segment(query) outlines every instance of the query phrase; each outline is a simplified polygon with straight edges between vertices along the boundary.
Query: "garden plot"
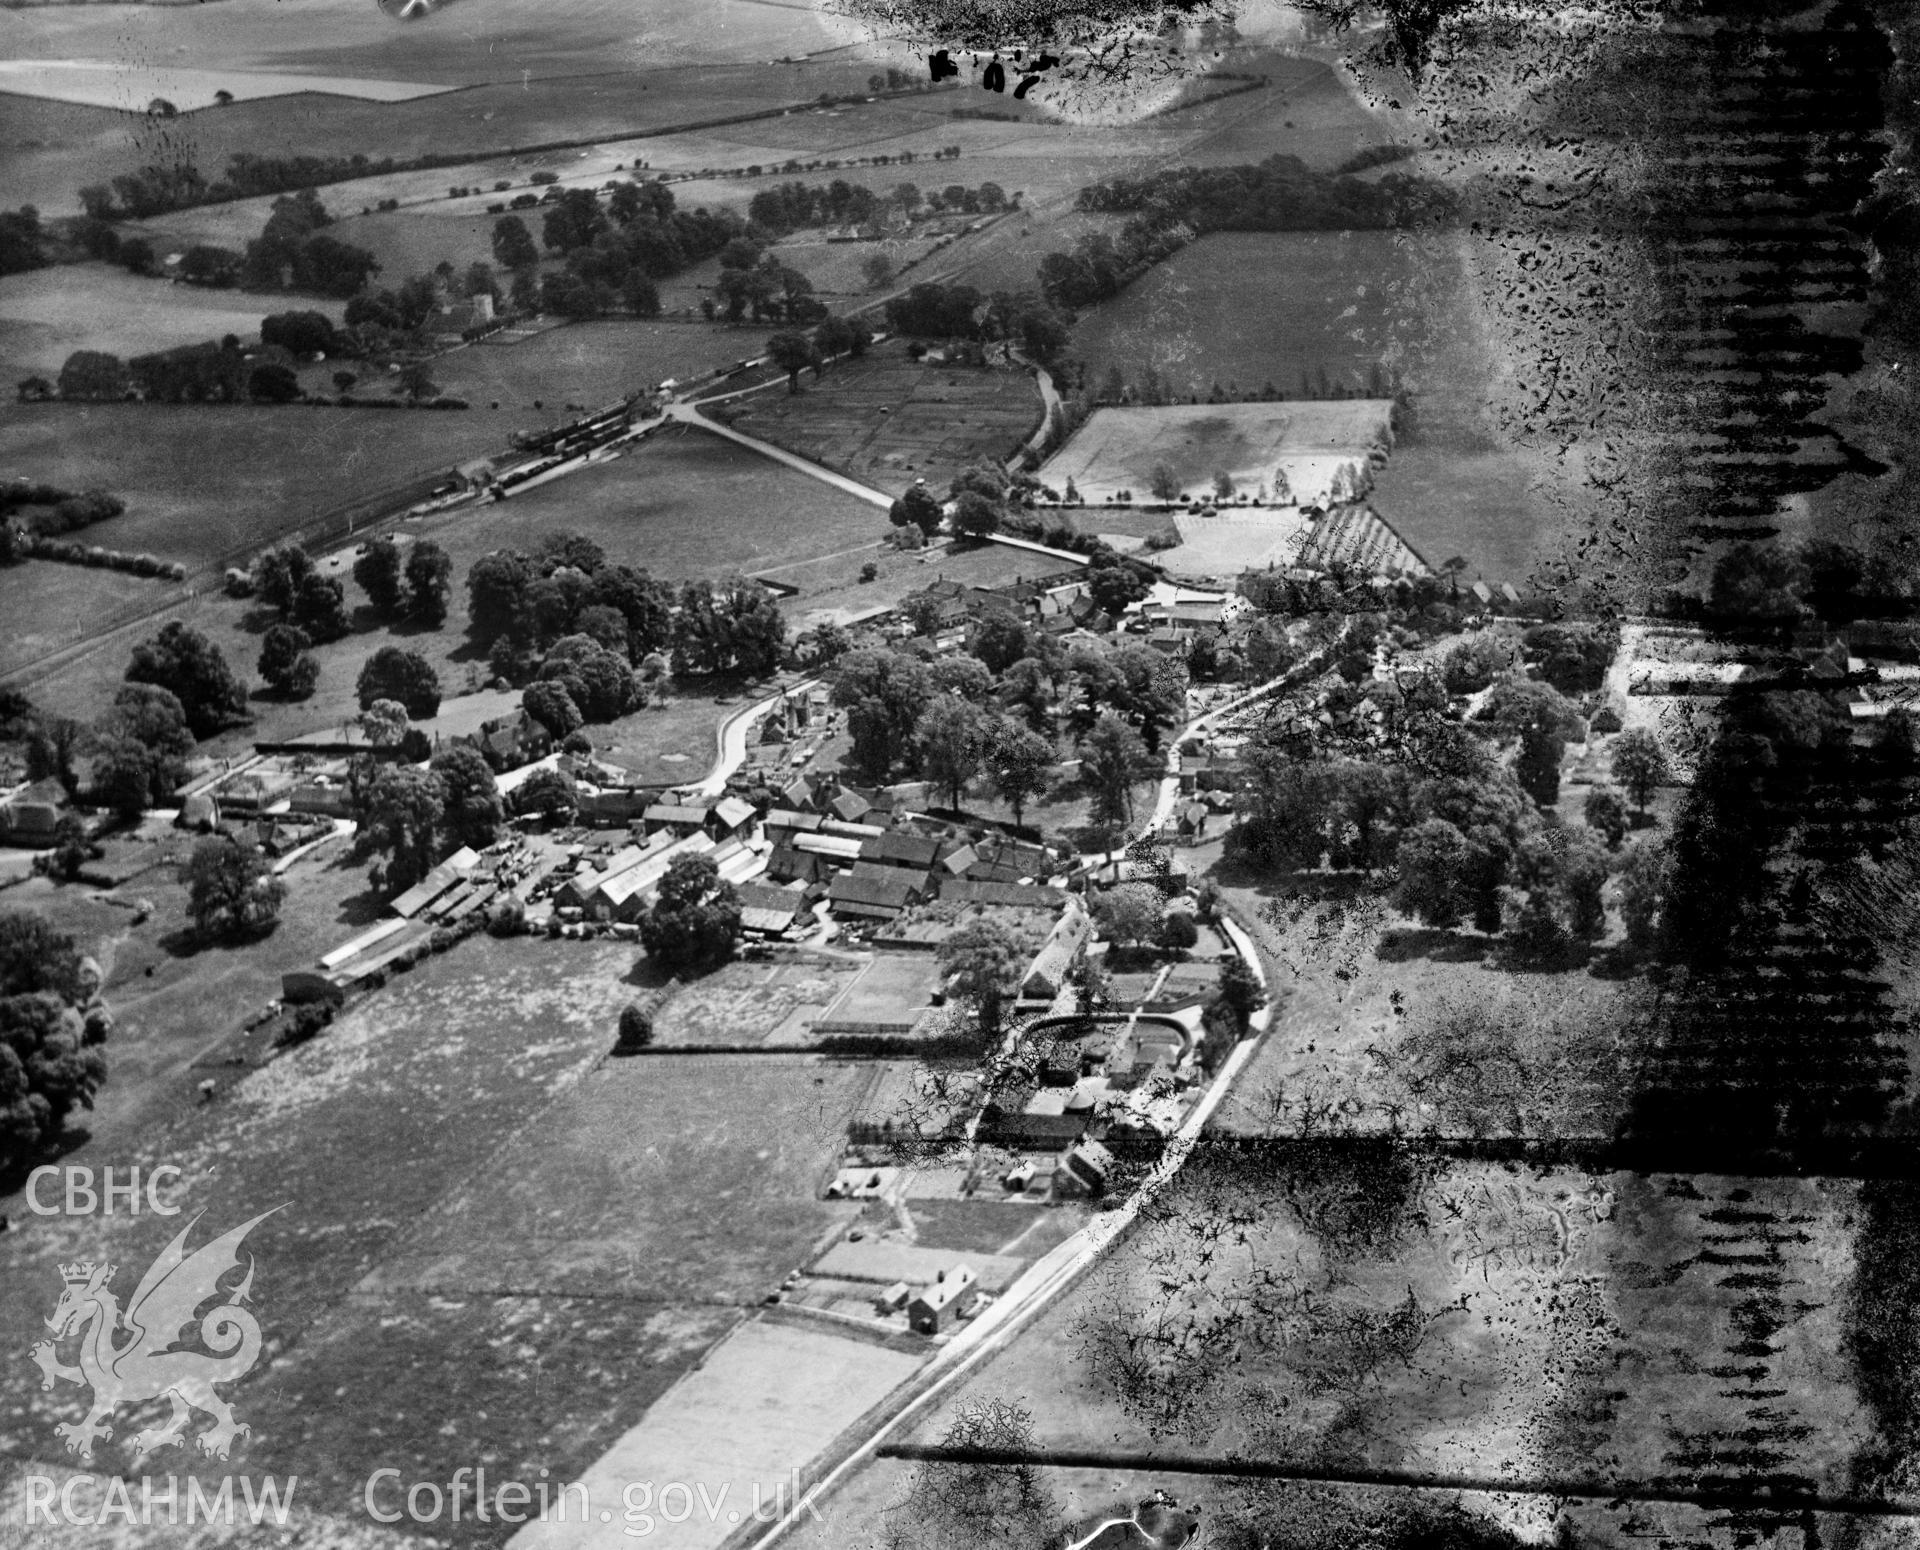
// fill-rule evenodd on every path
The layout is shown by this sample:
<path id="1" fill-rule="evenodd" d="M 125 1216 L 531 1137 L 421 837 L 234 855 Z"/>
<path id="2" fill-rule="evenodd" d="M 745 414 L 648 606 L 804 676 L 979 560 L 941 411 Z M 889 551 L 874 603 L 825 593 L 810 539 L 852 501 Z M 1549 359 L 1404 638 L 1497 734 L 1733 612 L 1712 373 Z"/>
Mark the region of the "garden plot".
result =
<path id="1" fill-rule="evenodd" d="M 837 1031 L 854 1031 L 869 1028 L 876 1032 L 901 1031 L 913 1027 L 932 1006 L 932 997 L 944 979 L 936 955 L 920 952 L 882 952 L 865 967 L 823 1020 Z"/>
<path id="2" fill-rule="evenodd" d="M 820 959 L 773 962 L 736 961 L 678 989 L 655 1015 L 655 1041 L 663 1047 L 736 1047 L 755 1044 L 794 1045 L 809 1043 L 813 1027 L 865 972 L 859 963 Z"/>

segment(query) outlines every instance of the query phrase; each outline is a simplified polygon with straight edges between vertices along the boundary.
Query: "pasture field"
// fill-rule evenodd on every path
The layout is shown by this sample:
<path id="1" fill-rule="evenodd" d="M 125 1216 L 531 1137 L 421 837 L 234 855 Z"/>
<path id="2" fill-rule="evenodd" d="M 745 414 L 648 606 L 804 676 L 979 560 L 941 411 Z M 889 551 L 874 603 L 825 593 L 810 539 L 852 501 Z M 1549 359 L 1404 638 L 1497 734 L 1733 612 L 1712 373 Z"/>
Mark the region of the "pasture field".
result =
<path id="1" fill-rule="evenodd" d="M 507 426 L 486 411 L 387 411 L 302 407 L 50 403 L 14 406 L 0 429 L 0 460 L 12 471 L 69 488 L 105 488 L 127 501 L 127 512 L 92 531 L 88 540 L 131 551 L 149 551 L 197 570 L 250 547 L 267 547 L 283 533 L 331 509 L 502 447 Z"/>
<path id="2" fill-rule="evenodd" d="M 1506 581 L 1523 593 L 1543 540 L 1566 514 L 1575 483 L 1546 457 L 1516 449 L 1469 450 L 1416 442 L 1402 444 L 1376 473 L 1370 500 L 1432 564 L 1439 566 L 1455 556 L 1468 560 L 1464 581 L 1484 579 L 1496 587 Z"/>
<path id="3" fill-rule="evenodd" d="M 714 413 L 739 429 L 897 495 L 920 477 L 941 492 L 952 477 L 974 462 L 1004 462 L 1039 425 L 1041 406 L 1037 387 L 1025 371 L 918 364 L 907 359 L 903 346 L 890 342 L 861 359 L 834 364 L 816 385 L 805 375 L 801 394 L 770 392 L 716 408 Z"/>
<path id="4" fill-rule="evenodd" d="M 1258 393 L 1269 383 L 1291 399 L 1318 385 L 1319 372 L 1349 390 L 1364 389 L 1372 368 L 1399 373 L 1406 388 L 1425 397 L 1468 396 L 1487 368 L 1462 381 L 1461 369 L 1472 365 L 1470 298 L 1447 241 L 1414 233 L 1356 232 L 1222 233 L 1202 238 L 1144 275 L 1118 297 L 1081 315 L 1074 340 L 1095 384 L 1116 366 L 1136 388 L 1149 367 L 1158 370 L 1176 394 L 1206 396 L 1217 382 L 1230 397 Z"/>
<path id="5" fill-rule="evenodd" d="M 472 560 L 501 546 L 534 549 L 544 535 L 559 528 L 584 533 L 602 545 L 611 560 L 630 563 L 674 579 L 754 572 L 873 539 L 886 515 L 827 485 L 696 429 L 667 429 L 655 433 L 614 460 L 506 500 L 471 506 L 420 522 L 418 530 L 442 543 L 453 557 L 456 575 L 463 577 Z"/>
<path id="6" fill-rule="evenodd" d="M 708 1501 L 738 1504 L 710 1513 L 703 1509 L 673 1529 L 675 1550 L 715 1550 L 756 1510 L 766 1522 L 793 1499 L 793 1473 L 911 1374 L 923 1356 L 904 1341 L 881 1341 L 791 1314 L 772 1314 L 740 1324 L 670 1396 L 608 1450 L 583 1476 L 594 1503 L 619 1502 L 632 1481 L 697 1481 Z M 556 1550 L 583 1543 L 579 1529 L 554 1523 L 529 1532 L 528 1550 Z M 637 1538 L 660 1529 L 657 1514 L 607 1533 L 606 1543 L 627 1543 L 613 1532 Z M 832 1523 L 837 1515 L 828 1508 L 817 1515 Z M 794 1521 L 805 1521 L 814 1514 L 796 1511 Z"/>
<path id="7" fill-rule="evenodd" d="M 100 264 L 64 265 L 0 277 L 0 372 L 37 373 L 53 379 L 68 356 L 78 349 L 100 350 L 126 358 L 182 345 L 216 341 L 229 332 L 245 339 L 257 336 L 263 315 L 276 308 L 276 299 L 136 277 L 119 268 Z M 337 324 L 344 313 L 344 303 L 303 297 L 294 305 L 330 315 Z"/>
<path id="8" fill-rule="evenodd" d="M 761 330 L 671 321 L 610 320 L 570 324 L 519 340 L 505 333 L 433 358 L 429 370 L 446 392 L 466 398 L 478 413 L 497 401 L 520 416 L 535 414 L 534 424 L 565 420 L 567 402 L 597 408 L 652 387 L 670 377 L 684 382 L 762 351 L 766 337 Z M 515 427 L 524 429 L 529 422 L 516 418 Z"/>
<path id="9" fill-rule="evenodd" d="M 583 532 L 603 545 L 610 557 L 673 579 L 714 577 L 846 549 L 876 536 L 875 512 L 828 487 L 703 433 L 667 431 L 605 464 L 506 502 L 470 506 L 408 523 L 406 531 L 441 542 L 454 561 L 454 583 L 448 620 L 440 631 L 383 625 L 362 612 L 354 634 L 318 649 L 323 672 L 313 697 L 290 703 L 255 693 L 252 725 L 222 735 L 210 747 L 231 752 L 262 739 L 338 724 L 358 713 L 354 685 L 362 664 L 381 646 L 396 642 L 429 658 L 449 698 L 482 686 L 488 667 L 467 637 L 465 575 L 474 559 L 502 546 L 532 549 L 554 528 Z M 185 587 L 34 561 L 0 571 L 0 611 L 28 625 L 6 636 L 0 671 L 26 664 L 108 621 L 102 600 L 133 611 L 171 600 L 171 613 L 207 633 L 239 673 L 251 679 L 271 612 L 225 596 L 201 578 Z M 753 693 L 753 686 L 725 685 L 651 706 L 594 735 L 610 758 L 662 783 L 703 775 L 712 756 L 713 693 Z M 119 684 L 132 646 L 165 622 L 158 617 L 22 685 L 37 701 L 85 718 L 103 713 Z M 297 410 L 201 411 L 200 433 L 224 415 L 273 415 L 323 424 L 353 419 L 385 430 L 400 422 L 467 420 L 479 414 Z M 25 463 L 36 476 L 132 492 L 137 486 L 89 459 L 82 478 L 72 472 L 83 446 L 66 437 L 57 444 L 66 461 L 54 467 Z M 163 515 L 138 506 L 113 522 L 116 546 L 137 548 L 134 523 L 163 523 Z M 296 508 L 271 529 L 246 535 L 262 548 L 306 512 Z M 189 492 L 183 466 L 168 470 L 184 504 Z M 851 584 L 859 564 L 840 561 L 835 580 Z M 136 415 L 165 406 L 112 406 L 111 413 Z M 349 611 L 366 602 L 356 585 L 347 580 Z M 664 752 L 688 750 L 686 764 L 667 763 Z M 350 552 L 332 561 L 338 573 L 350 569 Z M 232 489 L 237 506 L 247 486 L 236 478 Z M 248 506 L 233 517 L 268 515 Z"/>
<path id="10" fill-rule="evenodd" d="M 89 888 L 58 887 L 36 878 L 7 891 L 5 908 L 32 909 L 66 932 L 101 964 L 116 1026 L 106 1048 L 110 1078 L 79 1123 L 99 1146 L 115 1152 L 196 1109 L 196 1083 L 211 1072 L 190 1067 L 279 993 L 282 971 L 306 966 L 371 916 L 364 866 L 346 864 L 346 844 L 334 841 L 297 861 L 285 876 L 290 888 L 274 932 L 242 948 L 199 948 L 181 933 L 187 895 L 172 869 L 190 853 L 193 836 L 154 823 L 114 843 L 112 859 L 153 863 L 124 887 L 129 898 L 148 900 L 156 909 L 139 923 L 133 909 Z"/>
<path id="11" fill-rule="evenodd" d="M 1149 365 L 1160 371 L 1176 392 L 1206 395 L 1217 381 L 1232 396 L 1273 386 L 1291 398 L 1326 371 L 1330 381 L 1361 389 L 1377 364 L 1413 394 L 1412 426 L 1374 476 L 1373 501 L 1409 542 L 1436 566 L 1457 555 L 1468 560 L 1468 577 L 1523 586 L 1542 546 L 1572 518 L 1577 495 L 1575 481 L 1540 456 L 1500 437 L 1488 411 L 1501 391 L 1500 370 L 1486 344 L 1487 310 L 1460 260 L 1460 238 L 1403 233 L 1215 234 L 1143 276 L 1120 297 L 1086 313 L 1075 329 L 1076 343 L 1096 384 L 1115 365 L 1137 387 Z"/>
<path id="12" fill-rule="evenodd" d="M 753 1307 L 860 1206 L 819 1198 L 841 1147 L 847 1119 L 873 1076 L 868 1067 L 803 1056 L 732 1057 L 689 1054 L 610 1059 L 595 1067 L 541 1125 L 500 1148 L 489 1162 L 411 1228 L 386 1256 L 369 1287 L 486 1295 L 531 1288 L 616 1298 Z M 602 966 L 588 996 L 612 1007 L 631 993 L 615 966 Z M 573 991 L 587 988 L 568 974 Z"/>
<path id="13" fill-rule="evenodd" d="M 575 1480 L 738 1325 L 736 1308 L 526 1291 L 474 1295 L 401 1289 L 343 1299 L 270 1371 L 238 1392 L 235 1406 L 256 1430 L 245 1455 L 251 1468 L 299 1475 L 302 1498 L 311 1492 L 311 1506 L 366 1522 L 366 1482 L 379 1469 L 398 1469 L 374 1488 L 381 1511 L 403 1511 L 405 1487 L 415 1481 L 447 1482 L 455 1471 L 485 1459 L 489 1480 Z M 475 1525 L 469 1505 L 461 1525 L 461 1545 L 504 1544 L 515 1531 L 512 1524 Z M 620 1513 L 618 1488 L 605 1499 Z M 577 1522 L 577 1492 L 568 1507 Z"/>
<path id="14" fill-rule="evenodd" d="M 324 1034 L 241 1079 L 216 1102 L 195 1107 L 172 1125 L 91 1153 L 94 1165 L 169 1162 L 183 1169 L 179 1200 L 187 1216 L 202 1211 L 224 1228 L 279 1206 L 249 1241 L 262 1266 L 257 1288 L 271 1359 L 339 1303 L 378 1261 L 394 1236 L 491 1154 L 609 1047 L 617 1011 L 630 992 L 619 978 L 630 952 L 591 946 L 565 955 L 570 973 L 556 975 L 553 944 L 524 940 L 475 944 L 431 961 L 343 1013 Z M 56 1264 L 81 1252 L 144 1265 L 182 1225 L 171 1218 L 119 1215 L 95 1219 L 25 1217 L 0 1250 L 0 1323 L 23 1350 Z M 39 1453 L 51 1443 L 50 1415 L 64 1413 L 73 1400 L 57 1391 L 43 1400 L 36 1386 L 30 1403 L 10 1408 L 0 1423 L 12 1451 Z M 253 1376 L 255 1391 L 276 1381 L 270 1364 Z M 448 1351 L 446 1362 L 455 1367 L 473 1354 Z"/>
<path id="15" fill-rule="evenodd" d="M 681 785 L 705 776 L 717 756 L 717 728 L 729 712 L 733 690 L 743 699 L 765 697 L 767 685 L 725 685 L 702 681 L 695 693 L 658 696 L 642 709 L 613 722 L 584 729 L 601 757 L 632 772 L 639 784 Z"/>

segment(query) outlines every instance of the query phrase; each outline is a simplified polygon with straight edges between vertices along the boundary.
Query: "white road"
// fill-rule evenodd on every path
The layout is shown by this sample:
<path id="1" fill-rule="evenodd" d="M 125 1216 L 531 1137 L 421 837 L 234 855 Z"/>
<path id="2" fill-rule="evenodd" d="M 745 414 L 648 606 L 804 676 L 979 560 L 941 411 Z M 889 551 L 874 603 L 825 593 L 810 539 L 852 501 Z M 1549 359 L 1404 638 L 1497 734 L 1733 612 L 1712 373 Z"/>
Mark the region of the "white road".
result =
<path id="1" fill-rule="evenodd" d="M 705 416 L 692 403 L 676 402 L 666 407 L 665 418 L 692 425 L 735 442 L 763 456 L 813 478 L 829 484 L 854 497 L 884 509 L 892 507 L 892 496 Z"/>
<path id="2" fill-rule="evenodd" d="M 727 781 L 745 760 L 748 736 L 761 717 L 775 709 L 788 695 L 807 692 L 820 684 L 818 679 L 806 679 L 778 693 L 748 705 L 730 715 L 721 725 L 717 733 L 718 746 L 715 764 L 701 781 L 688 789 L 690 794 L 699 797 L 717 797 L 724 791 Z"/>

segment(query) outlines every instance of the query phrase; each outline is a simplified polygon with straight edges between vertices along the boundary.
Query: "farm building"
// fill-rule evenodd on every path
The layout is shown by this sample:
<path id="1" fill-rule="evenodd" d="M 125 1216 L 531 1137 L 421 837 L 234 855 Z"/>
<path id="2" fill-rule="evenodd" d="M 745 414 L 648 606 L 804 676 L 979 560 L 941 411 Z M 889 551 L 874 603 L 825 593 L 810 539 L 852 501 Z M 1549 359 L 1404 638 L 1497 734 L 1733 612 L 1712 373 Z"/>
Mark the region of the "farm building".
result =
<path id="1" fill-rule="evenodd" d="M 473 734 L 455 740 L 474 747 L 496 773 L 534 762 L 547 757 L 553 750 L 553 737 L 544 725 L 524 712 L 485 721 Z"/>
<path id="2" fill-rule="evenodd" d="M 926 891 L 925 880 L 913 874 L 891 868 L 861 866 L 834 879 L 827 895 L 836 914 L 863 919 L 891 921 L 908 908 L 923 901 Z"/>
<path id="3" fill-rule="evenodd" d="M 737 886 L 743 931 L 749 935 L 767 937 L 785 936 L 796 928 L 810 923 L 811 892 L 807 889 L 770 886 L 762 883 L 743 883 Z"/>
<path id="4" fill-rule="evenodd" d="M 918 1333 L 932 1335 L 948 1328 L 971 1311 L 979 1294 L 974 1271 L 962 1264 L 949 1271 L 941 1272 L 934 1282 L 908 1301 L 907 1308 L 909 1326 Z"/>
<path id="5" fill-rule="evenodd" d="M 939 860 L 943 847 L 938 839 L 897 829 L 887 831 L 866 841 L 859 853 L 861 862 L 898 869 L 919 875 L 925 875 Z"/>
<path id="6" fill-rule="evenodd" d="M 66 792 L 57 780 L 45 779 L 19 788 L 0 801 L 0 838 L 10 844 L 37 846 L 51 843 L 54 830 L 68 803 Z"/>

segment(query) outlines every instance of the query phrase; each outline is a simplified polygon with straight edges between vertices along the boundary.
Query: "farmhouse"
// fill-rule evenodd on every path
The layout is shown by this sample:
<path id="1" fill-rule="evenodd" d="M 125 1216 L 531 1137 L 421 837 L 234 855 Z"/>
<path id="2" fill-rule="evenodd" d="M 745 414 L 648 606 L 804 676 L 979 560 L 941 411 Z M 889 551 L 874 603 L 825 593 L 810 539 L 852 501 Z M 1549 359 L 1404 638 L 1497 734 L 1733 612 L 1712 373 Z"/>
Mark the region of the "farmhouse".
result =
<path id="1" fill-rule="evenodd" d="M 964 1264 L 946 1272 L 941 1272 L 934 1283 L 910 1299 L 907 1305 L 908 1321 L 911 1328 L 920 1334 L 933 1335 L 948 1327 L 971 1311 L 978 1294 L 975 1273 Z"/>

